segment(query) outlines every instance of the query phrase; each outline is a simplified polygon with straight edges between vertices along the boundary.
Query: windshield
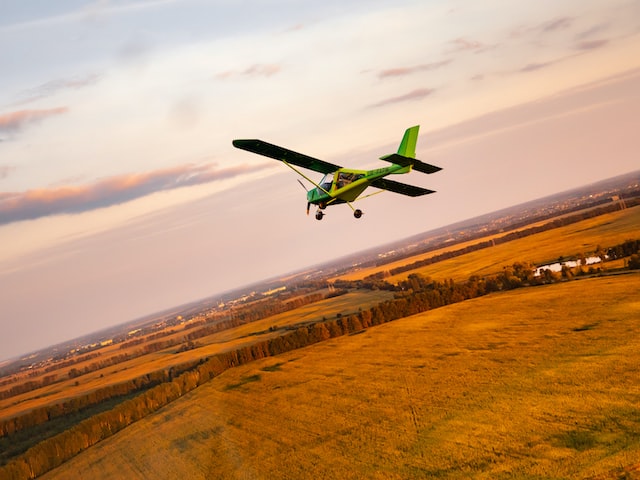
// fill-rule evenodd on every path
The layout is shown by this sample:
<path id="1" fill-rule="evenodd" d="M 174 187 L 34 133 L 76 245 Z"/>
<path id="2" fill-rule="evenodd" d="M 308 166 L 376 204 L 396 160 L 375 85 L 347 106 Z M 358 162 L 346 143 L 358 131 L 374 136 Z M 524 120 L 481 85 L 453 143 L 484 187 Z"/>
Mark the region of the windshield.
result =
<path id="1" fill-rule="evenodd" d="M 336 172 L 331 172 L 333 173 L 327 173 L 322 179 L 319 184 L 321 188 L 325 190 L 326 191 L 330 191 L 331 187 L 335 173 Z"/>

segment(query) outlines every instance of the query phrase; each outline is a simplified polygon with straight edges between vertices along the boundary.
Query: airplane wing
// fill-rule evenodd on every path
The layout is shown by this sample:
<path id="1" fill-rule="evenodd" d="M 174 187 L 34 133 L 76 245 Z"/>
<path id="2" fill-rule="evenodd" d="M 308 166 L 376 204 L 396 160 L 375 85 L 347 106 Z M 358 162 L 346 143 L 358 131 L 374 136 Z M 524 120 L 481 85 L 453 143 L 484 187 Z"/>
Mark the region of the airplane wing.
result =
<path id="1" fill-rule="evenodd" d="M 291 164 L 316 171 L 324 174 L 334 172 L 342 167 L 299 153 L 256 139 L 237 139 L 232 142 L 235 147 L 241 149 L 272 158 Z"/>
<path id="2" fill-rule="evenodd" d="M 390 180 L 383 178 L 373 181 L 370 185 L 374 187 L 409 196 L 415 197 L 432 193 L 435 193 L 435 191 Z"/>

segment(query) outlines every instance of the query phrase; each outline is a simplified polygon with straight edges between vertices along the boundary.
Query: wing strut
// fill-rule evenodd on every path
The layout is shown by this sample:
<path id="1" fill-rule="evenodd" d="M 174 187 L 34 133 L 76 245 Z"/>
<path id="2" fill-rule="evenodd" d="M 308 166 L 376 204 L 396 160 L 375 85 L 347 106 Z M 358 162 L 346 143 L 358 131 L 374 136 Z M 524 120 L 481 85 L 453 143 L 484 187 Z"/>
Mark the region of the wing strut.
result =
<path id="1" fill-rule="evenodd" d="M 304 174 L 299 170 L 284 160 L 281 160 L 281 161 L 299 175 L 319 189 L 326 193 L 326 194 L 330 195 L 330 193 L 321 186 L 312 180 L 307 176 Z"/>

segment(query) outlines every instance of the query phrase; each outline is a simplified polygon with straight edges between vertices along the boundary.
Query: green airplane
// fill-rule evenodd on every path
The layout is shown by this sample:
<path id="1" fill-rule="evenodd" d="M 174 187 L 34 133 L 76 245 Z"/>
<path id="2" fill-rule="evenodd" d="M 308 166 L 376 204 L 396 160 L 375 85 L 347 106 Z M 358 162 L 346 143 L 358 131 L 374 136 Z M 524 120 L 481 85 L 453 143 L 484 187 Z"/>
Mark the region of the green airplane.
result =
<path id="1" fill-rule="evenodd" d="M 372 170 L 358 170 L 345 168 L 256 139 L 237 139 L 232 142 L 235 147 L 281 161 L 316 187 L 307 191 L 307 215 L 311 204 L 317 205 L 316 219 L 321 221 L 324 216 L 323 210 L 328 206 L 346 203 L 353 211 L 355 217 L 360 218 L 363 213 L 360 209 L 355 209 L 351 204 L 357 199 L 362 199 L 386 190 L 413 197 L 434 193 L 435 191 L 386 179 L 388 175 L 409 173 L 412 169 L 427 174 L 435 173 L 442 168 L 419 161 L 415 157 L 419 126 L 414 126 L 407 129 L 396 153 L 385 155 L 379 158 L 392 164 L 390 166 Z M 294 165 L 325 174 L 318 184 L 298 170 Z M 381 190 L 365 197 L 359 197 L 370 186 Z"/>

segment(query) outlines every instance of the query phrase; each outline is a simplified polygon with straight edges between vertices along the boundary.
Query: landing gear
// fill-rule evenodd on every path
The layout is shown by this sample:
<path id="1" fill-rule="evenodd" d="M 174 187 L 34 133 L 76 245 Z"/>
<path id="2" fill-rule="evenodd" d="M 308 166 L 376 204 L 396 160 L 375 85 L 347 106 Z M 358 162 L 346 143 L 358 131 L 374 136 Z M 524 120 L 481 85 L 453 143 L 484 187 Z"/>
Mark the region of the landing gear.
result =
<path id="1" fill-rule="evenodd" d="M 326 207 L 326 205 L 319 205 L 319 207 L 315 214 L 316 221 L 317 220 L 321 220 L 324 218 L 325 214 L 323 211 L 323 207 L 327 208 Z M 354 209 L 353 211 L 354 217 L 358 219 L 362 217 L 363 213 L 362 210 L 358 209 Z"/>

